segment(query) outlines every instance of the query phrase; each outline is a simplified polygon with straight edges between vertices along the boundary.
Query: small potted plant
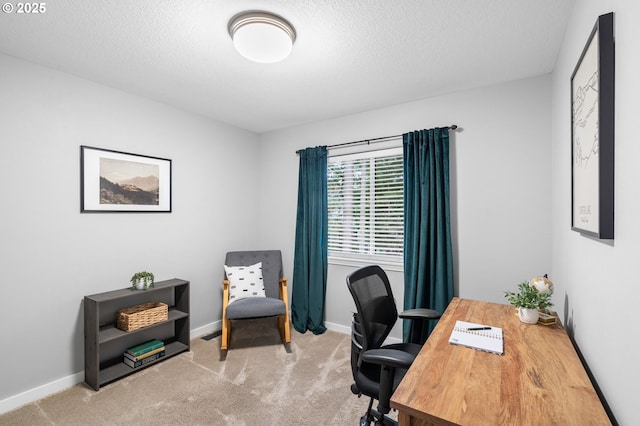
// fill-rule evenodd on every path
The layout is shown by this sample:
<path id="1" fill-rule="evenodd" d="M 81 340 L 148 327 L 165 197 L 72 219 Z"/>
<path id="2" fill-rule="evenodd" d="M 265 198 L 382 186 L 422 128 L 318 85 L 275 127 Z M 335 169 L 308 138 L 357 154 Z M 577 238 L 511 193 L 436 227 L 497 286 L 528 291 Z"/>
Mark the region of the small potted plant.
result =
<path id="1" fill-rule="evenodd" d="M 132 288 L 140 290 L 145 290 L 150 287 L 154 287 L 154 276 L 152 272 L 141 271 L 143 272 L 138 272 L 133 275 L 130 280 L 132 285 Z"/>
<path id="2" fill-rule="evenodd" d="M 519 292 L 505 292 L 505 296 L 508 300 L 510 304 L 518 308 L 518 314 L 521 321 L 530 324 L 534 324 L 538 322 L 539 314 L 539 310 L 546 311 L 549 307 L 553 306 L 551 299 L 552 292 L 540 292 L 538 287 L 527 282 L 523 282 L 518 285 Z"/>

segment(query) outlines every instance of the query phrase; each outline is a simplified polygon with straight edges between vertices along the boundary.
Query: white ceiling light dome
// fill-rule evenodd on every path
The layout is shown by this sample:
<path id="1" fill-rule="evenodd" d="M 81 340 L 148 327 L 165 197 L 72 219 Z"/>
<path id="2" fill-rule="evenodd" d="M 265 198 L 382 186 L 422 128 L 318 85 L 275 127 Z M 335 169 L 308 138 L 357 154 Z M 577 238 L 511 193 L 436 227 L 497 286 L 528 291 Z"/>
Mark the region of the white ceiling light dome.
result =
<path id="1" fill-rule="evenodd" d="M 228 30 L 237 51 L 246 58 L 252 61 L 262 63 L 274 63 L 283 60 L 291 53 L 296 36 L 293 26 L 282 17 L 268 12 L 260 11 L 248 11 L 236 15 L 229 21 Z"/>

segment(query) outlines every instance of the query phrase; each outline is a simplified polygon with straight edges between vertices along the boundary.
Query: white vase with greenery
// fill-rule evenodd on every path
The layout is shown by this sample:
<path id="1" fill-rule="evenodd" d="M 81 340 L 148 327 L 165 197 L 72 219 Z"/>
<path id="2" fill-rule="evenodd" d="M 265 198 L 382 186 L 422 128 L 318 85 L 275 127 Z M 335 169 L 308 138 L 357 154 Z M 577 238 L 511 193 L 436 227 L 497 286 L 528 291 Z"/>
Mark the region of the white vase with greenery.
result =
<path id="1" fill-rule="evenodd" d="M 532 324 L 537 323 L 539 315 L 539 310 L 546 311 L 549 307 L 553 306 L 551 299 L 552 292 L 540 292 L 537 287 L 529 284 L 529 282 L 523 282 L 518 285 L 519 292 L 505 292 L 505 296 L 508 300 L 510 304 L 518 308 L 518 314 L 520 319 L 523 323 Z"/>
<path id="2" fill-rule="evenodd" d="M 153 287 L 154 281 L 154 275 L 150 272 L 143 271 L 135 273 L 131 278 L 130 282 L 131 280 L 132 288 L 139 290 L 145 290 L 150 287 Z"/>

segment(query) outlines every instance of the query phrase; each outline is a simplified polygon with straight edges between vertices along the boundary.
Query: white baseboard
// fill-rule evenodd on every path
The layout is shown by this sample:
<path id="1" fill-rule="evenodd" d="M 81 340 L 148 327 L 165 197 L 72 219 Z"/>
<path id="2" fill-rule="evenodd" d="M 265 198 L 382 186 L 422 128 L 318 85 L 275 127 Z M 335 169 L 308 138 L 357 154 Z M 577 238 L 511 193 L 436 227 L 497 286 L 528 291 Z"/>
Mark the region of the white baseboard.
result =
<path id="1" fill-rule="evenodd" d="M 328 330 L 338 332 L 344 334 L 350 335 L 351 331 L 350 327 L 335 323 L 325 322 L 324 324 Z M 402 339 L 397 338 L 393 337 L 388 337 L 383 344 L 391 344 L 402 343 Z"/>
<path id="2" fill-rule="evenodd" d="M 75 385 L 84 381 L 84 370 L 53 381 L 10 397 L 0 401 L 0 414 L 3 414 L 44 398 L 53 394 L 67 389 Z M 221 329 L 221 321 L 215 321 L 190 331 L 190 338 L 193 339 L 217 331 Z"/>
<path id="3" fill-rule="evenodd" d="M 222 328 L 222 322 L 223 321 L 219 320 L 191 330 L 190 333 L 190 340 L 221 330 Z"/>
<path id="4" fill-rule="evenodd" d="M 79 372 L 45 384 L 5 399 L 0 401 L 0 414 L 3 414 L 56 393 L 64 390 L 84 381 L 84 371 Z"/>
<path id="5" fill-rule="evenodd" d="M 325 321 L 324 325 L 325 325 L 328 330 L 334 331 L 343 334 L 351 335 L 351 330 L 349 326 L 344 326 L 344 325 Z"/>

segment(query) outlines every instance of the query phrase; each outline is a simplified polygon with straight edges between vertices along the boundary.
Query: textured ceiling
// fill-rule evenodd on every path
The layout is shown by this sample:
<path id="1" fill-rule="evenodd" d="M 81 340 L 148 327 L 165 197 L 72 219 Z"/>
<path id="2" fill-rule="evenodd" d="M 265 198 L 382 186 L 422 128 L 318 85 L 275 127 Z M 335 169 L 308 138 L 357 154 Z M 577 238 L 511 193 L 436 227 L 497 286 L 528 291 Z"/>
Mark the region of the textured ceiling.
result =
<path id="1" fill-rule="evenodd" d="M 21 58 L 259 133 L 420 99 L 444 93 L 549 73 L 553 69 L 574 0 L 144 0 L 47 0 L 45 13 L 38 15 L 0 13 L 0 52 Z M 229 18 L 244 10 L 267 10 L 281 15 L 295 26 L 297 38 L 292 55 L 281 63 L 261 64 L 249 62 L 234 51 L 227 29 Z"/>

